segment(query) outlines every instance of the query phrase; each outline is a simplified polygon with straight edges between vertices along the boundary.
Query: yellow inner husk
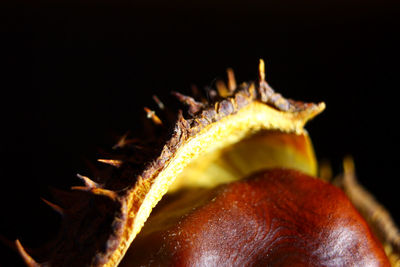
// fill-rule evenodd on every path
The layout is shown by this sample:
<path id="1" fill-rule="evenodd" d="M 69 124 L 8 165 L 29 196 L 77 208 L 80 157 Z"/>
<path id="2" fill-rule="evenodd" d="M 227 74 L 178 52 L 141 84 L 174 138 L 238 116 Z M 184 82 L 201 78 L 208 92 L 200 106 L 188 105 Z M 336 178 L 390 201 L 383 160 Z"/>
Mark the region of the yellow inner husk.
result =
<path id="1" fill-rule="evenodd" d="M 109 266 L 116 264 L 121 260 L 130 244 L 142 228 L 153 208 L 167 191 L 172 192 L 185 187 L 212 187 L 218 184 L 240 179 L 255 171 L 272 167 L 288 167 L 298 169 L 312 175 L 316 174 L 316 162 L 312 146 L 307 133 L 303 128 L 305 123 L 324 109 L 325 105 L 322 103 L 304 111 L 291 113 L 280 111 L 260 102 L 255 101 L 237 112 L 207 126 L 181 146 L 175 155 L 164 167 L 151 184 L 150 190 L 146 195 L 137 213 L 132 215 L 134 219 L 132 225 L 128 226 L 122 239 L 122 243 L 109 262 Z M 131 194 L 132 202 L 137 195 Z"/>
<path id="2" fill-rule="evenodd" d="M 275 167 L 297 169 L 315 177 L 317 170 L 317 164 L 310 140 L 306 132 L 300 134 L 263 130 L 237 143 L 225 148 L 205 154 L 187 165 L 183 171 L 176 179 L 169 189 L 168 193 L 172 193 L 184 187 L 214 187 L 219 184 L 226 183 L 241 179 L 251 174 L 261 170 Z"/>

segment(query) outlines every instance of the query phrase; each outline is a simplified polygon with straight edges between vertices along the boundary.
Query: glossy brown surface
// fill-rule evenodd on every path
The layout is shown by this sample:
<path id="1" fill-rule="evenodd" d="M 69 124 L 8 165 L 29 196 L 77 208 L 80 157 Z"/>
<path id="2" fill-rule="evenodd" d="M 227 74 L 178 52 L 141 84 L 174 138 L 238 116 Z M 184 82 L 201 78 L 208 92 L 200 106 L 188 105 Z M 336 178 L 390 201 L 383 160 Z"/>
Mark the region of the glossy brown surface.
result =
<path id="1" fill-rule="evenodd" d="M 390 266 L 380 244 L 374 237 L 365 222 L 342 192 L 336 187 L 293 170 L 275 169 L 256 174 L 244 181 L 233 183 L 208 191 L 197 190 L 178 196 L 171 196 L 163 201 L 144 227 L 143 231 L 132 244 L 121 266 Z"/>

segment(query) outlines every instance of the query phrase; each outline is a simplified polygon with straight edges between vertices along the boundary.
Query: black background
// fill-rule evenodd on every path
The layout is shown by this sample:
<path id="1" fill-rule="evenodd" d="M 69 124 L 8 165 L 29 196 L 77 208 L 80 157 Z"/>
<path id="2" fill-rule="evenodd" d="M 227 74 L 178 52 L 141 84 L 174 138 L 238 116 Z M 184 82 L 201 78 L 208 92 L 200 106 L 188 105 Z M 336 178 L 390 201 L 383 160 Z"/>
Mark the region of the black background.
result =
<path id="1" fill-rule="evenodd" d="M 341 172 L 341 159 L 349 154 L 354 157 L 359 179 L 392 213 L 396 221 L 400 223 L 400 210 L 398 206 L 398 125 L 399 58 L 399 4 L 385 1 L 289 1 L 254 3 L 151 3 L 70 3 L 4 4 L 1 8 L 1 59 L 0 89 L 2 137 L 1 144 L 1 234 L 11 241 L 19 237 L 28 248 L 55 234 L 60 218 L 41 202 L 40 197 L 53 200 L 47 187 L 67 188 L 80 183 L 74 174 L 84 172 L 83 158 L 95 160 L 99 147 L 109 146 L 127 130 L 140 131 L 140 116 L 144 116 L 143 105 L 157 108 L 151 97 L 154 92 L 168 103 L 171 89 L 188 93 L 192 83 L 202 87 L 213 85 L 215 78 L 224 78 L 226 67 L 233 67 L 238 81 L 256 80 L 258 61 L 262 57 L 266 62 L 267 79 L 273 88 L 289 98 L 307 101 L 326 101 L 327 110 L 308 125 L 318 158 L 330 160 L 335 173 Z M 13 252 L 2 245 L 3 262 L 12 261 L 14 265 L 21 263 Z"/>

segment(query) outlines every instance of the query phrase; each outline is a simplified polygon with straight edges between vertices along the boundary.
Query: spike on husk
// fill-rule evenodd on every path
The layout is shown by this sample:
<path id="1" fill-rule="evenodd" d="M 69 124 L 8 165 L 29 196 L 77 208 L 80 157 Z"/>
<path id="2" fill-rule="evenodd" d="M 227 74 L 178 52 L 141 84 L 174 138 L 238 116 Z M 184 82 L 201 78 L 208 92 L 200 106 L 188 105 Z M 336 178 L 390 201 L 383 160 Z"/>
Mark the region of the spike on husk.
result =
<path id="1" fill-rule="evenodd" d="M 114 150 L 118 148 L 123 148 L 127 143 L 127 139 L 129 132 L 127 132 L 122 136 L 121 136 L 117 143 L 112 147 Z"/>
<path id="2" fill-rule="evenodd" d="M 57 205 L 43 198 L 41 198 L 44 203 L 45 203 L 49 206 L 55 211 L 64 217 L 65 213 L 64 209 Z"/>
<path id="3" fill-rule="evenodd" d="M 228 88 L 230 93 L 233 93 L 237 87 L 236 82 L 236 81 L 233 69 L 232 68 L 228 68 L 227 70 L 228 82 Z"/>
<path id="4" fill-rule="evenodd" d="M 156 103 L 160 110 L 164 110 L 165 106 L 163 102 L 159 99 L 157 95 L 153 95 L 152 97 L 153 99 Z"/>
<path id="5" fill-rule="evenodd" d="M 156 125 L 162 125 L 162 121 L 160 119 L 155 113 L 155 111 L 148 109 L 150 108 L 144 107 L 144 109 L 147 115 L 147 118 L 151 119 Z"/>
<path id="6" fill-rule="evenodd" d="M 81 179 L 85 184 L 85 187 L 89 189 L 96 188 L 100 187 L 99 186 L 98 184 L 89 178 L 89 177 L 78 174 L 77 173 L 77 177 Z"/>
<path id="7" fill-rule="evenodd" d="M 265 63 L 263 59 L 260 59 L 259 64 L 259 78 L 260 82 L 265 82 Z"/>
<path id="8" fill-rule="evenodd" d="M 193 116 L 194 115 L 204 108 L 204 104 L 200 102 L 198 102 L 192 97 L 184 95 L 178 92 L 174 92 L 173 90 L 172 94 L 182 103 L 188 106 L 189 106 L 189 114 Z"/>
<path id="9" fill-rule="evenodd" d="M 117 193 L 113 191 L 105 189 L 99 188 L 94 188 L 90 190 L 93 193 L 99 195 L 105 196 L 113 200 L 116 200 L 117 196 Z"/>
<path id="10" fill-rule="evenodd" d="M 106 164 L 119 168 L 123 163 L 121 160 L 111 159 L 99 159 L 96 161 Z"/>
<path id="11" fill-rule="evenodd" d="M 217 80 L 216 83 L 217 90 L 220 96 L 225 97 L 229 96 L 230 94 L 230 93 L 224 81 L 220 80 Z"/>
<path id="12" fill-rule="evenodd" d="M 15 242 L 15 243 L 17 250 L 23 259 L 27 266 L 32 267 L 39 267 L 44 265 L 42 264 L 40 264 L 35 261 L 26 251 L 18 239 Z"/>

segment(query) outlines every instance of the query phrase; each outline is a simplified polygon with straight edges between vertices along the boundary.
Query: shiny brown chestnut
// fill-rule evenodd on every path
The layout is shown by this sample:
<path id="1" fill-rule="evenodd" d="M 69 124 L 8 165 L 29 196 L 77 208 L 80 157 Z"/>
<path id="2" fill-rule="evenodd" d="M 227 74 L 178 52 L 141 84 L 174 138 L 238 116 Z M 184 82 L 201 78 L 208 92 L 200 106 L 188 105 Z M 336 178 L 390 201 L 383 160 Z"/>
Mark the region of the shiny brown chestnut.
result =
<path id="1" fill-rule="evenodd" d="M 298 171 L 287 169 L 271 169 L 254 174 L 245 180 L 228 184 L 209 190 L 191 190 L 178 193 L 163 200 L 148 221 L 140 234 L 135 240 L 122 261 L 121 266 L 390 266 L 380 243 L 371 232 L 367 224 L 342 191 L 334 186 Z"/>

